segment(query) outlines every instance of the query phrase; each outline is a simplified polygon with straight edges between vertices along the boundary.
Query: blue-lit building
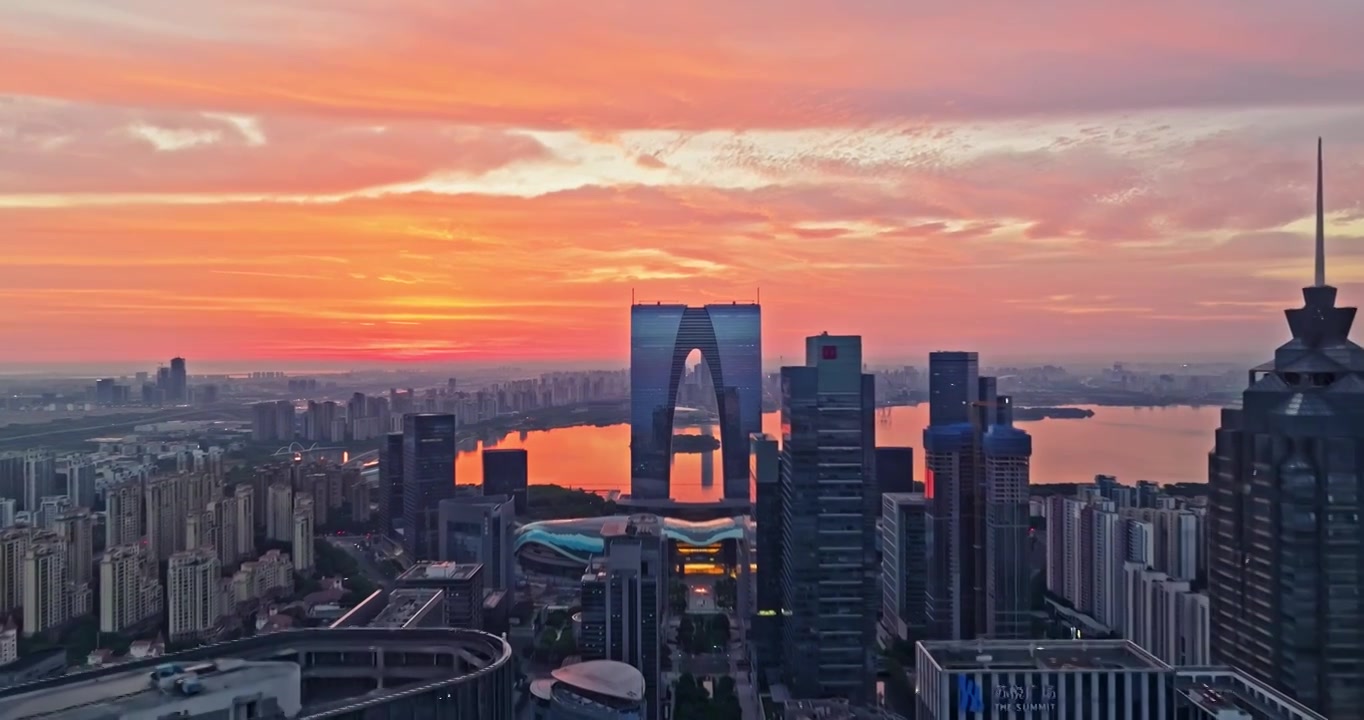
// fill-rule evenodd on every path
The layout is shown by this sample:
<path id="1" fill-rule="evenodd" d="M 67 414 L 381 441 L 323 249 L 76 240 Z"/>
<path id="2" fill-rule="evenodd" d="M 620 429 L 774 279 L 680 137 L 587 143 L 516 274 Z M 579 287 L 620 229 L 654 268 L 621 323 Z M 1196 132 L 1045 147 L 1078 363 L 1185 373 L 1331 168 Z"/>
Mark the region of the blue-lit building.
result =
<path id="1" fill-rule="evenodd" d="M 827 333 L 807 338 L 805 365 L 781 368 L 783 438 L 781 443 L 782 551 L 781 577 L 783 612 L 782 679 L 797 699 L 845 698 L 857 704 L 873 701 L 874 691 L 877 617 L 881 598 L 880 569 L 876 561 L 876 523 L 881 501 L 874 472 L 875 424 L 874 377 L 862 372 L 862 348 L 859 336 L 832 336 Z"/>
<path id="2" fill-rule="evenodd" d="M 403 544 L 405 550 L 416 560 L 434 560 L 439 553 L 439 501 L 455 497 L 456 420 L 453 414 L 428 414 L 409 414 L 404 416 L 403 449 L 403 488 L 402 492 L 404 525 Z"/>
<path id="3" fill-rule="evenodd" d="M 665 499 L 669 497 L 674 411 L 687 357 L 693 349 L 700 351 L 713 379 L 721 428 L 722 464 L 725 498 L 749 498 L 748 435 L 761 431 L 762 394 L 761 313 L 759 304 L 736 304 L 695 307 L 679 304 L 631 305 L 631 495 L 639 499 Z"/>
<path id="4" fill-rule="evenodd" d="M 1030 513 L 1029 506 L 1030 459 L 1032 451 L 1031 435 L 1012 425 L 1012 402 L 1010 396 L 999 396 L 996 402 L 995 421 L 984 434 L 982 444 L 984 460 L 985 578 L 985 636 L 996 639 L 1025 639 L 1031 637 L 1031 564 L 1029 558 Z"/>

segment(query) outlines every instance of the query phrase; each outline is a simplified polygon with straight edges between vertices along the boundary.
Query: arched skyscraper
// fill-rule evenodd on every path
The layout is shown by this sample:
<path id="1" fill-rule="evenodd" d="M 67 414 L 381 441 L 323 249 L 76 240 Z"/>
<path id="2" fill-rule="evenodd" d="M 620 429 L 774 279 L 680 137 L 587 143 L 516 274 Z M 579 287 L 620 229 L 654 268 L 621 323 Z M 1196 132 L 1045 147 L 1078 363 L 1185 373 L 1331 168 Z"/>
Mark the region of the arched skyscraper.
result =
<path id="1" fill-rule="evenodd" d="M 762 396 L 761 313 L 759 304 L 735 304 L 695 307 L 679 304 L 631 305 L 631 494 L 638 499 L 668 499 L 670 492 L 671 448 L 677 393 L 690 351 L 699 349 L 711 374 L 719 408 L 725 499 L 749 497 L 748 435 L 761 431 Z"/>

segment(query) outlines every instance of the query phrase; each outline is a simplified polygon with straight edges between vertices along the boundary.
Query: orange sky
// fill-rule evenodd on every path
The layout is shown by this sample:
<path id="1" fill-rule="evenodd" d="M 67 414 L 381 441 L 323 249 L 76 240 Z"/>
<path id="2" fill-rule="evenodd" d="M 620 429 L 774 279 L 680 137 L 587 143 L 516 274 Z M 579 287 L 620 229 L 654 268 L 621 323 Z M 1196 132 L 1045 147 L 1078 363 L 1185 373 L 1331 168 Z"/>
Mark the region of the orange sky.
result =
<path id="1" fill-rule="evenodd" d="M 766 355 L 798 355 L 800 337 L 821 331 L 864 334 L 870 360 L 915 360 L 929 350 L 960 346 L 1002 356 L 1265 355 L 1287 332 L 1280 314 L 1310 277 L 1311 158 L 1315 136 L 1326 135 L 1331 280 L 1357 304 L 1364 278 L 1364 3 L 1353 0 L 962 1 L 693 0 L 689 2 L 513 0 L 239 0 L 225 4 L 171 0 L 0 0 L 0 155 L 0 364 L 155 360 L 179 354 L 201 361 L 575 360 L 623 363 L 628 355 L 628 298 L 698 303 L 749 299 L 762 287 Z"/>

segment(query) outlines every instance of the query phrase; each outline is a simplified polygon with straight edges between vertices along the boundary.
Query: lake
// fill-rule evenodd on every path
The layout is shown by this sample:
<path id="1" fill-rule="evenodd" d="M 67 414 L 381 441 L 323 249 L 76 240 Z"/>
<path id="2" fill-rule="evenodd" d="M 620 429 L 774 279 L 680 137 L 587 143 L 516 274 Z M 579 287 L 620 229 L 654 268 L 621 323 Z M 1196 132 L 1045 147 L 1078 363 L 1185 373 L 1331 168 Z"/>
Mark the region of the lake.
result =
<path id="1" fill-rule="evenodd" d="M 1088 419 L 1048 419 L 1018 424 L 1033 435 L 1032 483 L 1090 482 L 1096 474 L 1113 475 L 1128 484 L 1144 479 L 1162 483 L 1207 481 L 1207 458 L 1220 417 L 1220 408 L 1179 406 L 1149 408 L 1085 406 L 1096 413 Z M 554 484 L 602 492 L 629 492 L 629 425 L 620 424 L 603 427 L 575 427 L 510 434 L 499 441 L 463 447 L 457 459 L 456 482 L 478 484 L 482 478 L 481 447 L 524 448 L 529 452 L 530 484 Z M 718 479 L 719 452 L 675 455 L 672 474 L 672 498 L 685 501 L 706 501 L 722 497 L 722 482 Z M 878 409 L 877 446 L 913 446 L 916 450 L 916 480 L 923 478 L 922 433 L 928 419 L 928 404 Z M 763 414 L 763 430 L 780 437 L 780 414 L 775 412 Z M 713 428 L 677 427 L 679 433 L 719 432 Z"/>

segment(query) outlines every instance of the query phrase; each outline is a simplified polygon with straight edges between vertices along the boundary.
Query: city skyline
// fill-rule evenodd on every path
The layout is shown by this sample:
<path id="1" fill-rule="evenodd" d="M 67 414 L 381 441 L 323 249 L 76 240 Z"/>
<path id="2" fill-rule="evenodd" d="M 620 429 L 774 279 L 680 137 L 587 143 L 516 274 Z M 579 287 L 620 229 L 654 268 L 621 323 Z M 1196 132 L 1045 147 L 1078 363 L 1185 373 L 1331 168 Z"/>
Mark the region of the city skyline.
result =
<path id="1" fill-rule="evenodd" d="M 1254 356 L 1284 339 L 1277 314 L 1311 273 L 1312 140 L 1324 134 L 1332 283 L 1351 298 L 1364 280 L 1360 187 L 1364 187 L 1364 52 L 1349 32 L 1364 20 L 1364 5 L 1323 0 L 1309 13 L 1271 2 L 1152 3 L 1120 8 L 1068 0 L 1039 8 L 980 1 L 947 11 L 900 4 L 757 3 L 668 7 L 514 2 L 448 7 L 412 0 L 379 5 L 251 2 L 215 7 L 135 0 L 111 4 L 58 0 L 42 4 L 0 1 L 0 60 L 31 70 L 0 79 L 0 138 L 6 138 L 0 209 L 13 278 L 1 292 L 11 365 L 171 358 L 367 365 L 400 361 L 601 361 L 627 357 L 627 296 L 692 304 L 751 300 L 762 287 L 767 355 L 798 358 L 802 338 L 825 327 L 868 337 L 868 357 L 920 357 L 933 348 L 968 347 L 988 355 L 1214 353 L 1229 361 Z"/>

